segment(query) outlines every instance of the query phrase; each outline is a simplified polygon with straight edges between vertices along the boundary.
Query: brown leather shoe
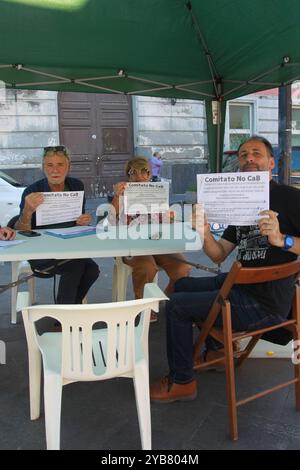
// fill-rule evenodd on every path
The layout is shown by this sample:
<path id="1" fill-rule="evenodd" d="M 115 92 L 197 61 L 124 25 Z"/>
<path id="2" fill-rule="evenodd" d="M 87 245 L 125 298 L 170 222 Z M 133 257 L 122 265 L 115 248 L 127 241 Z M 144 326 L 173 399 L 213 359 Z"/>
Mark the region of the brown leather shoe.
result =
<path id="1" fill-rule="evenodd" d="M 156 383 L 155 383 L 150 386 L 150 398 L 152 402 L 157 403 L 171 403 L 177 401 L 189 401 L 194 399 L 197 395 L 197 385 L 196 380 L 186 384 L 182 384 L 172 383 L 168 375 Z"/>

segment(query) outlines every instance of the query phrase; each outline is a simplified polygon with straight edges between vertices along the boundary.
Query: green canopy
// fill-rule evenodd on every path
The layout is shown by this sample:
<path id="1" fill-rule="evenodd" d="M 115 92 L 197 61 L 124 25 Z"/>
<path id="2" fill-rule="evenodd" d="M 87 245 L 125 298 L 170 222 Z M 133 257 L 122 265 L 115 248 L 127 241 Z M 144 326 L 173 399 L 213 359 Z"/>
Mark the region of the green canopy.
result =
<path id="1" fill-rule="evenodd" d="M 300 77 L 300 0 L 292 0 L 181 0 L 0 0 L 0 78 L 9 88 L 131 94 L 207 100 L 208 136 L 212 169 L 220 168 L 226 100 L 254 92 L 291 83 Z M 216 110 L 224 116 L 221 124 Z"/>

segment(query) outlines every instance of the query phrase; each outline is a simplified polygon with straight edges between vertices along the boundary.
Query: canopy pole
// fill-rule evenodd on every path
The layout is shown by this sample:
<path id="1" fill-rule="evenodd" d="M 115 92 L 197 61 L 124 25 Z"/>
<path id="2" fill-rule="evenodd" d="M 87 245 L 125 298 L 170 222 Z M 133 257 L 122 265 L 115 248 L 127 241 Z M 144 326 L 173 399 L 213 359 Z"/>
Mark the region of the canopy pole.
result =
<path id="1" fill-rule="evenodd" d="M 220 80 L 220 76 L 217 71 L 212 55 L 207 45 L 201 29 L 197 18 L 193 11 L 191 1 L 188 0 L 186 3 L 186 7 L 190 13 L 192 26 L 196 34 L 196 36 L 200 44 L 204 51 L 208 64 L 215 92 L 216 97 L 218 98 L 222 95 L 219 94 L 219 85 L 218 81 Z"/>
<path id="2" fill-rule="evenodd" d="M 216 99 L 212 101 L 206 101 L 206 111 L 207 127 L 209 162 L 209 168 L 210 172 L 221 172 L 222 167 L 223 145 L 224 139 L 226 102 L 220 99 Z"/>
<path id="3" fill-rule="evenodd" d="M 279 152 L 278 171 L 278 175 L 279 183 L 288 185 L 290 180 L 291 154 L 291 129 L 292 107 L 291 89 L 291 85 L 287 85 L 279 87 L 279 127 L 278 131 L 279 135 Z"/>
<path id="4" fill-rule="evenodd" d="M 220 155 L 220 143 L 221 123 L 221 104 L 219 100 L 217 102 L 217 111 L 218 115 L 217 128 L 217 139 L 216 158 L 216 171 L 217 173 L 221 172 Z"/>
<path id="5" fill-rule="evenodd" d="M 216 172 L 222 172 L 222 155 L 224 136 L 224 134 L 222 140 L 221 138 L 221 132 L 222 116 L 223 118 L 222 113 L 221 98 L 223 90 L 222 82 L 220 79 L 217 84 L 217 91 L 219 98 L 217 102 L 217 111 L 218 115 L 217 126 L 217 136 L 216 168 Z M 224 124 L 223 127 L 224 129 Z"/>

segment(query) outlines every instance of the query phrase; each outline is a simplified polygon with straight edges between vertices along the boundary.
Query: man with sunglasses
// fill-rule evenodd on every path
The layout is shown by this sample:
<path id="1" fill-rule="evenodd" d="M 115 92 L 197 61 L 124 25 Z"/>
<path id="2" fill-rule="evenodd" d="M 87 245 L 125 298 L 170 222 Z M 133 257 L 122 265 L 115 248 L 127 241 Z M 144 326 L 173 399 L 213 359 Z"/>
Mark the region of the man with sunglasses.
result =
<path id="1" fill-rule="evenodd" d="M 91 221 L 91 215 L 85 213 L 85 197 L 83 201 L 82 213 L 77 220 L 55 225 L 38 227 L 36 224 L 36 209 L 43 201 L 43 192 L 78 191 L 84 191 L 84 185 L 80 180 L 68 176 L 70 168 L 70 155 L 66 147 L 62 146 L 50 146 L 44 148 L 43 161 L 43 170 L 46 178 L 35 182 L 26 188 L 22 195 L 20 206 L 20 213 L 19 218 L 15 224 L 16 229 L 26 231 L 38 228 L 44 229 L 66 227 L 78 225 L 88 225 Z M 61 274 L 57 297 L 57 303 L 62 304 L 70 304 L 81 303 L 88 291 L 99 275 L 99 269 L 97 264 L 91 259 L 74 259 L 65 263 L 60 266 L 56 266 L 55 270 L 50 270 L 50 274 Z M 32 269 L 42 271 L 52 266 L 56 265 L 56 260 L 29 260 Z"/>
<path id="2" fill-rule="evenodd" d="M 173 258 L 169 255 L 165 254 L 163 255 L 157 255 L 137 256 L 128 258 L 124 256 L 123 261 L 132 268 L 132 274 L 133 286 L 136 298 L 142 298 L 144 286 L 147 282 L 152 282 L 157 272 L 162 268 L 169 275 L 169 282 L 165 290 L 166 295 L 170 295 L 173 291 L 175 282 L 182 277 L 188 277 L 191 270 L 190 266 L 184 263 L 184 256 L 181 254 L 176 254 Z M 147 158 L 141 157 L 136 157 L 127 162 L 125 168 L 125 172 L 128 178 L 128 182 L 149 182 L 151 179 L 151 171 L 150 162 Z M 116 215 L 118 219 L 124 219 L 123 207 L 120 203 L 126 187 L 127 182 L 119 182 L 114 186 L 115 194 L 112 203 L 114 207 Z M 151 312 L 151 322 L 157 321 L 157 313 Z M 132 220 L 132 216 L 127 216 L 125 223 L 129 224 Z"/>

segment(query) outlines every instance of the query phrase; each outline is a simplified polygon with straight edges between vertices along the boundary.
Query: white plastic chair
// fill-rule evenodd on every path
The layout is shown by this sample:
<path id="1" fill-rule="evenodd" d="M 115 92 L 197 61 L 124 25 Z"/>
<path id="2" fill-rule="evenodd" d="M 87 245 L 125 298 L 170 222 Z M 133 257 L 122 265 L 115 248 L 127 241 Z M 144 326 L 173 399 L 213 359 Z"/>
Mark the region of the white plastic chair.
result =
<path id="1" fill-rule="evenodd" d="M 28 307 L 22 310 L 28 346 L 29 367 L 30 403 L 31 420 L 38 419 L 40 411 L 41 357 L 43 361 L 44 377 L 44 400 L 47 449 L 60 449 L 60 423 L 62 387 L 67 384 L 78 381 L 95 381 L 109 379 L 115 377 L 133 377 L 141 439 L 143 449 L 151 449 L 151 429 L 148 362 L 148 334 L 150 313 L 151 309 L 158 311 L 158 302 L 167 298 L 154 283 L 145 286 L 143 299 L 116 303 L 77 305 L 49 305 Z M 62 333 L 54 332 L 38 335 L 35 325 L 36 320 L 51 316 L 62 324 Z M 106 328 L 92 330 L 94 324 L 100 321 L 106 323 Z M 140 322 L 135 327 L 135 318 L 141 313 Z"/>
<path id="2" fill-rule="evenodd" d="M 30 265 L 27 261 L 15 261 L 11 263 L 11 282 L 16 282 L 23 273 L 28 275 L 32 274 L 32 271 Z M 18 286 L 16 286 L 11 288 L 11 323 L 16 324 L 17 322 L 17 313 L 18 309 L 17 304 Z M 30 295 L 30 304 L 35 303 L 35 278 L 33 277 L 28 280 L 28 288 Z"/>
<path id="3" fill-rule="evenodd" d="M 113 272 L 112 289 L 112 302 L 119 301 L 125 301 L 127 297 L 127 289 L 128 279 L 132 272 L 132 268 L 128 265 L 123 262 L 122 257 L 116 257 L 115 260 Z M 158 280 L 158 272 L 152 282 L 157 284 Z"/>

